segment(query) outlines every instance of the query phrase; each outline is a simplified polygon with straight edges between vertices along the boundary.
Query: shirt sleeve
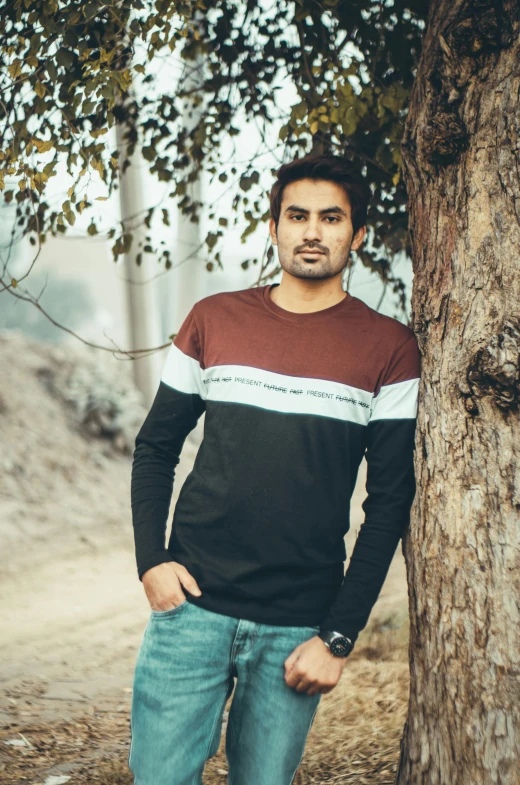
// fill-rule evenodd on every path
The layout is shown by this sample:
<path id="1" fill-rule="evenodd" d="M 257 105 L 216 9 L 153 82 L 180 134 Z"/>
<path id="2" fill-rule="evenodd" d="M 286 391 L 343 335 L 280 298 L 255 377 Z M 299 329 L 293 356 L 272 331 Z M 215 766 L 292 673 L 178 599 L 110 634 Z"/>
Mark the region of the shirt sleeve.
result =
<path id="1" fill-rule="evenodd" d="M 354 643 L 367 622 L 372 609 L 379 595 L 400 539 L 409 525 L 410 511 L 416 488 L 413 462 L 420 373 L 420 354 L 416 339 L 413 334 L 393 355 L 378 393 L 373 400 L 370 418 L 367 427 L 367 446 L 366 450 L 367 472 L 366 490 L 368 494 L 362 506 L 366 518 L 360 529 L 343 582 L 333 603 L 320 626 L 320 630 L 338 631 L 347 636 Z"/>
<path id="2" fill-rule="evenodd" d="M 165 548 L 165 534 L 173 487 L 175 468 L 179 462 L 181 451 L 188 433 L 194 428 L 205 407 L 205 397 L 201 364 L 201 343 L 193 308 L 184 321 L 169 349 L 155 398 L 146 418 L 136 437 L 131 476 L 131 503 L 134 538 L 138 574 L 140 581 L 147 570 L 161 563 L 174 560 L 174 555 Z"/>

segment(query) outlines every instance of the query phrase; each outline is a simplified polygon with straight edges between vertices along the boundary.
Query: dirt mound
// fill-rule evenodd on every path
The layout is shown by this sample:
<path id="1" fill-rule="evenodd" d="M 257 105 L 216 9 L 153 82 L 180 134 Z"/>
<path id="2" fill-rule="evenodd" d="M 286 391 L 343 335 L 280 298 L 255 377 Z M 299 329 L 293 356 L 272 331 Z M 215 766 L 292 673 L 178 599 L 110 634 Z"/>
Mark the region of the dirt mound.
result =
<path id="1" fill-rule="evenodd" d="M 0 437 L 2 448 L 0 455 L 0 548 L 8 555 L 7 570 L 14 571 L 24 564 L 57 559 L 83 551 L 95 551 L 111 539 L 133 548 L 129 489 L 132 453 L 136 434 L 147 412 L 133 383 L 131 363 L 78 344 L 60 346 L 36 341 L 16 332 L 0 331 Z M 183 453 L 183 466 L 179 467 L 176 478 L 176 495 L 185 475 L 185 468 L 191 461 L 201 436 L 194 431 Z"/>

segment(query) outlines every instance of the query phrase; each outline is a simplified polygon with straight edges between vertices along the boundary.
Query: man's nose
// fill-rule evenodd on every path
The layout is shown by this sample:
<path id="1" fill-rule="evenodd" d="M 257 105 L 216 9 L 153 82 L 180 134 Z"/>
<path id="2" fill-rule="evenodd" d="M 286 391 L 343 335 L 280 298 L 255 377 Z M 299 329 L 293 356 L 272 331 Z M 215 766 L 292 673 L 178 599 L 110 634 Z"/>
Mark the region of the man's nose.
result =
<path id="1" fill-rule="evenodd" d="M 321 226 L 320 222 L 318 218 L 309 218 L 305 225 L 305 231 L 304 229 L 303 240 L 306 242 L 320 242 L 322 238 Z"/>

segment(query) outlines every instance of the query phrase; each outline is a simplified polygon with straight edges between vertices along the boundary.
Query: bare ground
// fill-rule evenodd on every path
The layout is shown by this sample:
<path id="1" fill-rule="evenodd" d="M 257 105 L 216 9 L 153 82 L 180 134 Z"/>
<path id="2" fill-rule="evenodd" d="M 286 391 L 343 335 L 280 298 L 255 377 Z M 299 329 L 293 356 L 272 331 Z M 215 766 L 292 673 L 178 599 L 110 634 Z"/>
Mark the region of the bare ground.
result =
<path id="1" fill-rule="evenodd" d="M 113 450 L 109 443 L 85 435 L 72 418 L 70 408 L 50 388 L 42 367 L 52 370 L 54 360 L 39 345 L 20 339 L 0 340 L 0 358 L 12 371 L 0 384 L 0 405 L 3 471 L 0 544 L 9 557 L 0 578 L 0 616 L 3 634 L 0 643 L 0 783 L 9 785 L 25 782 L 58 785 L 62 782 L 131 785 L 132 779 L 126 763 L 130 738 L 129 717 L 134 661 L 148 617 L 148 603 L 136 574 L 129 504 L 130 457 Z M 408 697 L 407 627 L 407 591 L 404 561 L 399 548 L 367 628 L 361 635 L 337 688 L 322 698 L 295 783 L 346 783 L 388 785 L 394 781 Z M 363 514 L 365 467 L 363 463 L 352 503 L 352 528 L 347 538 L 347 554 L 351 551 Z M 177 473 L 175 498 L 193 462 L 202 428 L 202 420 L 186 443 Z M 206 766 L 205 784 L 226 783 L 226 761 L 223 749 L 225 726 L 224 720 L 221 750 Z"/>

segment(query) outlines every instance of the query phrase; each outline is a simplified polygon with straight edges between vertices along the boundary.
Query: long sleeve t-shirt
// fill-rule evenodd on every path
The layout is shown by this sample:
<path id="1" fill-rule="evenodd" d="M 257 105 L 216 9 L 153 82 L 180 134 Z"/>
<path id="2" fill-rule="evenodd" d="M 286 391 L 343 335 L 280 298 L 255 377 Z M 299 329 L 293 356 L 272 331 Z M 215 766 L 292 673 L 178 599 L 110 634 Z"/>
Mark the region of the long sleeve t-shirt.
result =
<path id="1" fill-rule="evenodd" d="M 412 330 L 397 320 L 381 314 L 350 294 L 333 306 L 312 313 L 294 313 L 280 307 L 270 298 L 271 285 L 204 297 L 191 309 L 168 351 L 156 397 L 136 439 L 131 482 L 131 500 L 138 575 L 162 562 L 179 561 L 194 576 L 202 592 L 200 598 L 185 592 L 188 600 L 211 611 L 273 625 L 314 626 L 343 633 L 354 642 L 367 622 L 407 523 L 415 491 L 413 460 L 420 366 L 419 348 Z M 165 534 L 175 470 L 184 441 L 205 411 L 204 434 L 192 470 L 182 486 L 174 511 L 171 535 L 165 548 Z M 367 455 L 366 498 L 362 506 L 365 516 L 345 574 L 345 536 L 348 530 L 350 502 L 362 456 Z"/>

